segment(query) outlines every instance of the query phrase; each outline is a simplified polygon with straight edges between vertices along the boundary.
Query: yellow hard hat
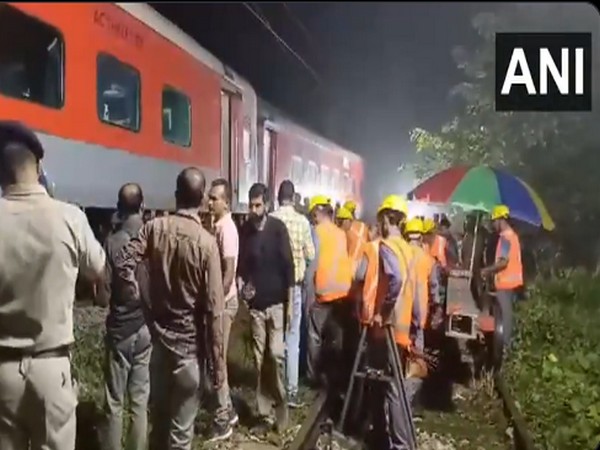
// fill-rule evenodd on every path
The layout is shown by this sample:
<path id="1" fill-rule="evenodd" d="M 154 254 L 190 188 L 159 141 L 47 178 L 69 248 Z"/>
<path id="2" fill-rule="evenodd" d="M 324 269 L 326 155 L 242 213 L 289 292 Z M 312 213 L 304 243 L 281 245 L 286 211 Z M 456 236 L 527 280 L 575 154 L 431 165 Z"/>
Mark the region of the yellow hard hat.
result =
<path id="1" fill-rule="evenodd" d="M 405 232 L 408 234 L 423 234 L 424 230 L 423 221 L 419 218 L 413 218 L 406 222 L 405 228 Z"/>
<path id="2" fill-rule="evenodd" d="M 423 233 L 428 233 L 432 232 L 435 228 L 436 226 L 434 221 L 430 218 L 426 218 L 423 222 Z"/>
<path id="3" fill-rule="evenodd" d="M 510 212 L 509 208 L 505 205 L 496 205 L 493 209 L 491 215 L 491 219 L 494 220 L 505 218 L 509 218 Z"/>
<path id="4" fill-rule="evenodd" d="M 381 204 L 378 209 L 377 214 L 384 210 L 390 210 L 402 213 L 406 215 L 408 214 L 408 206 L 406 200 L 402 197 L 398 195 L 393 194 L 386 197 Z"/>
<path id="5" fill-rule="evenodd" d="M 356 202 L 355 202 L 352 200 L 348 200 L 343 204 L 343 208 L 344 208 L 347 210 L 352 214 L 354 214 L 356 210 L 357 206 Z"/>
<path id="6" fill-rule="evenodd" d="M 336 217 L 337 219 L 344 220 L 352 220 L 353 218 L 352 213 L 345 207 L 341 207 L 337 210 Z"/>
<path id="7" fill-rule="evenodd" d="M 331 202 L 330 198 L 324 195 L 315 195 L 310 199 L 309 206 L 309 212 L 313 210 L 316 206 L 327 206 L 327 205 L 331 206 Z"/>

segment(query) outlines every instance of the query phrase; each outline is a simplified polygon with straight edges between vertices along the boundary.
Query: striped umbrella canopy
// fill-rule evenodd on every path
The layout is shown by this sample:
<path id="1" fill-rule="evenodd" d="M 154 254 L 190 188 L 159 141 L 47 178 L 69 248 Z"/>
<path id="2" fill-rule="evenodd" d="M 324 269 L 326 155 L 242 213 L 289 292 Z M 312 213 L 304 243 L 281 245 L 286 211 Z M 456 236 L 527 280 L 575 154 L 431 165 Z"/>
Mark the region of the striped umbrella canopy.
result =
<path id="1" fill-rule="evenodd" d="M 510 209 L 511 217 L 545 229 L 550 231 L 555 228 L 555 224 L 538 194 L 523 180 L 504 171 L 484 166 L 468 166 L 456 166 L 440 172 L 421 183 L 407 195 L 408 199 L 432 203 L 456 205 L 466 210 L 475 210 L 489 212 L 498 204 L 504 204 Z"/>

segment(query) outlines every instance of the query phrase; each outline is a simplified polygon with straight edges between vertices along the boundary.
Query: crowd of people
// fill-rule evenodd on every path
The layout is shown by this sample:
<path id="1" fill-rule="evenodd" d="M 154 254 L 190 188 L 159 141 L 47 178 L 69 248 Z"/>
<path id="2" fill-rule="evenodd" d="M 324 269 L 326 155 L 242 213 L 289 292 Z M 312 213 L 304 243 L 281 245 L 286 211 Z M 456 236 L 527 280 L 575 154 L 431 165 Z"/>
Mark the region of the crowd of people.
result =
<path id="1" fill-rule="evenodd" d="M 344 396 L 356 354 L 359 329 L 367 327 L 373 342 L 381 342 L 380 330 L 390 326 L 408 373 L 423 357 L 426 329 L 442 324 L 444 288 L 454 251 L 448 241 L 447 222 L 410 216 L 405 198 L 391 194 L 378 206 L 377 223 L 370 226 L 357 219 L 355 202 L 335 206 L 327 196 L 315 195 L 303 206 L 291 180 L 279 184 L 275 212 L 267 186 L 257 182 L 248 191 L 249 218 L 239 229 L 231 214 L 231 187 L 227 179 L 215 179 L 208 185 L 201 169 L 186 167 L 176 178 L 176 212 L 144 221 L 143 187 L 131 182 L 119 188 L 115 226 L 103 246 L 97 241 L 83 212 L 75 206 L 53 199 L 39 182 L 40 164 L 45 152 L 34 133 L 18 123 L 4 121 L 0 123 L 0 184 L 3 194 L 0 204 L 0 361 L 0 448 L 8 450 L 73 450 L 75 445 L 77 393 L 71 374 L 70 352 L 73 341 L 73 307 L 77 275 L 85 276 L 98 286 L 98 301 L 110 307 L 106 322 L 105 406 L 106 416 L 102 442 L 108 450 L 122 449 L 123 411 L 128 397 L 131 413 L 127 449 L 191 450 L 202 387 L 209 384 L 214 401 L 211 441 L 229 439 L 239 419 L 231 398 L 227 367 L 227 350 L 233 322 L 242 302 L 249 310 L 252 347 L 257 377 L 255 433 L 288 428 L 288 409 L 303 405 L 298 391 L 300 364 L 306 362 L 309 385 Z M 523 281 L 518 237 L 508 225 L 509 209 L 500 204 L 491 214 L 500 237 L 494 263 L 481 269 L 482 275 L 494 275 L 508 330 L 511 296 Z M 385 413 L 376 425 L 383 440 L 380 449 L 405 449 L 410 435 L 399 397 L 403 394 L 411 401 L 420 387 L 419 377 L 409 377 L 404 394 L 393 383 L 384 390 L 378 406 Z M 212 225 L 205 228 L 199 212 L 207 203 Z M 303 327 L 307 333 L 307 357 L 300 356 Z M 152 426 L 148 435 L 148 408 Z"/>

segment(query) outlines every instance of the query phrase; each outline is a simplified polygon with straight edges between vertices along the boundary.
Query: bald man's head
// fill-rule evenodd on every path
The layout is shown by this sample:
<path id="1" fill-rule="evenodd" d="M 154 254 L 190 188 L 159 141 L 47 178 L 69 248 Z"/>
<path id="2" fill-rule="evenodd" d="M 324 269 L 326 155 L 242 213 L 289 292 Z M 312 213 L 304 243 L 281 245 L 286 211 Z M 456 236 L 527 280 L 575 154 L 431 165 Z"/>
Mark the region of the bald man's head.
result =
<path id="1" fill-rule="evenodd" d="M 178 208 L 198 208 L 202 205 L 206 184 L 206 180 L 202 171 L 195 167 L 188 167 L 179 174 L 177 178 L 175 194 Z"/>
<path id="2" fill-rule="evenodd" d="M 143 193 L 141 187 L 136 183 L 127 183 L 120 188 L 118 195 L 118 202 L 117 206 L 119 213 L 123 216 L 140 213 L 143 205 Z"/>

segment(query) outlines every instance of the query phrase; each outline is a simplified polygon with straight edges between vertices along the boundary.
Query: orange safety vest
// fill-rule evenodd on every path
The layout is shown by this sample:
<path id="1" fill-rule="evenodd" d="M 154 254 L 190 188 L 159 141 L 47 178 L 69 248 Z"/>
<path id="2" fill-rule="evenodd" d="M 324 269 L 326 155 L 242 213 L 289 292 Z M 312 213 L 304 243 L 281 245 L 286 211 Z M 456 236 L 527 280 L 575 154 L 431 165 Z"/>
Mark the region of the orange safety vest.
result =
<path id="1" fill-rule="evenodd" d="M 510 251 L 508 257 L 508 264 L 506 268 L 495 275 L 495 285 L 496 289 L 505 290 L 515 289 L 523 285 L 523 271 L 521 257 L 521 251 L 520 242 L 517 234 L 510 227 L 500 233 L 500 238 L 506 239 L 510 244 Z M 498 261 L 500 259 L 501 243 L 501 239 L 499 239 L 497 244 L 495 260 Z"/>
<path id="2" fill-rule="evenodd" d="M 440 264 L 443 268 L 447 268 L 446 250 L 447 246 L 447 239 L 440 235 L 436 235 L 432 244 L 429 250 L 431 256 L 435 258 Z"/>
<path id="3" fill-rule="evenodd" d="M 346 234 L 331 222 L 326 222 L 316 226 L 315 230 L 318 237 L 319 248 L 317 266 L 315 276 L 315 292 L 317 301 L 324 303 L 348 297 L 352 279 L 351 264 L 347 251 L 347 243 Z"/>
<path id="4" fill-rule="evenodd" d="M 412 273 L 413 269 L 413 252 L 407 242 L 399 235 L 385 239 L 380 239 L 373 241 L 366 245 L 364 254 L 367 259 L 367 270 L 363 287 L 363 301 L 361 307 L 361 324 L 370 325 L 374 316 L 385 296 L 388 288 L 387 280 L 382 275 L 379 265 L 379 245 L 385 245 L 392 250 L 398 260 L 400 272 L 403 281 L 400 294 L 394 306 L 393 321 L 394 334 L 396 343 L 405 348 L 409 348 L 411 343 L 410 331 L 413 315 L 414 285 Z"/>
<path id="5" fill-rule="evenodd" d="M 352 263 L 352 272 L 353 274 L 362 256 L 363 245 L 369 241 L 368 227 L 360 221 L 353 221 L 351 226 L 347 233 L 348 254 Z"/>
<path id="6" fill-rule="evenodd" d="M 414 246 L 412 247 L 415 257 L 415 268 L 413 272 L 415 279 L 415 301 L 419 302 L 420 319 L 419 328 L 425 329 L 429 313 L 430 294 L 429 283 L 430 276 L 436 262 L 434 258 L 423 248 L 419 246 Z"/>

